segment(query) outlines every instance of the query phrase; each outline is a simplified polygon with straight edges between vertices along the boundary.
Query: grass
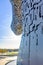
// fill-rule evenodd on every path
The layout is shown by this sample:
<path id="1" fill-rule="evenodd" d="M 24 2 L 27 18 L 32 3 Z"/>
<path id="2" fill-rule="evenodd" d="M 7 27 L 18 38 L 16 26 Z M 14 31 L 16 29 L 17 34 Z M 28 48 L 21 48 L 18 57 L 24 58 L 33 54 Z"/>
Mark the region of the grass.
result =
<path id="1" fill-rule="evenodd" d="M 0 49 L 0 56 L 4 56 L 2 55 L 7 56 L 15 56 L 13 55 L 17 56 L 18 54 L 18 49 Z"/>
<path id="2" fill-rule="evenodd" d="M 11 55 L 9 56 L 14 55 L 18 55 L 18 52 L 10 52 L 6 53 L 6 55 Z"/>

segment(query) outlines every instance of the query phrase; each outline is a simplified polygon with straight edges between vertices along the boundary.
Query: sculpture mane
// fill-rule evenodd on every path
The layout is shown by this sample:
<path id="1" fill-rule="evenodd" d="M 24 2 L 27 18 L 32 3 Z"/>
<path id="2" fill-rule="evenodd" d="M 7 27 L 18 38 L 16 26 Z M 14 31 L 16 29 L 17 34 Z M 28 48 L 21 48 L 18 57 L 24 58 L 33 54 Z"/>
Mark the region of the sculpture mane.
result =
<path id="1" fill-rule="evenodd" d="M 13 32 L 17 35 L 20 35 L 22 33 L 23 29 L 22 18 L 21 5 L 21 0 L 10 0 L 12 5 L 12 13 L 13 15 L 12 16 L 13 20 L 12 18 L 11 28 Z"/>

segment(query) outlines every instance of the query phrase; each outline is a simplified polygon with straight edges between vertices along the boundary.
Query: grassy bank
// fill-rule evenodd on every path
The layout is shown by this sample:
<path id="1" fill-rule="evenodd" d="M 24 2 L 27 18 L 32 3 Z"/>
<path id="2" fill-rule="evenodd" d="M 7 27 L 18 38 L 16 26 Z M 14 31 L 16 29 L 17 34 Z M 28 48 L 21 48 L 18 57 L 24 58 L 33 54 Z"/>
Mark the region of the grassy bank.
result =
<path id="1" fill-rule="evenodd" d="M 17 56 L 18 54 L 18 49 L 0 49 L 0 56 Z"/>

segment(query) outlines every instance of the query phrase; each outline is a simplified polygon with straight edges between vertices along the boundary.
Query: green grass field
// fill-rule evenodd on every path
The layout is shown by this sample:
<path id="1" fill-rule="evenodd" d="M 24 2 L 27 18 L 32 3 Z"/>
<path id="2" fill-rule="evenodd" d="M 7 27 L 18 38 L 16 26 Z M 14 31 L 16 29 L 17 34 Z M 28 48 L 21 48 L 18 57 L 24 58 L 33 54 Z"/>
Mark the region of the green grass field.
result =
<path id="1" fill-rule="evenodd" d="M 0 52 L 0 57 L 1 55 L 8 56 L 17 56 L 18 54 L 18 49 L 13 50 L 11 49 L 10 51 L 6 49 L 1 49 Z"/>

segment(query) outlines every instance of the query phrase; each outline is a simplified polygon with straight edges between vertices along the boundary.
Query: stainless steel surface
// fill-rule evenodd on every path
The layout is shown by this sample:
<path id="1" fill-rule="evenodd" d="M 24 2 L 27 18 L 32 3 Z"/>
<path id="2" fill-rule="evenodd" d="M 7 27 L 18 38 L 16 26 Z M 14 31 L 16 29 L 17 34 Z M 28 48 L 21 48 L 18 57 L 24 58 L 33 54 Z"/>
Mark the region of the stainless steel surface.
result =
<path id="1" fill-rule="evenodd" d="M 19 50 L 18 58 L 17 58 L 17 65 L 43 65 L 43 0 L 22 0 L 21 8 L 22 10 L 21 11 L 23 12 L 21 14 L 22 14 L 22 23 L 23 23 L 23 26 L 22 27 L 23 27 L 22 39 L 21 39 L 20 49 Z M 13 20 L 13 23 L 15 20 Z M 13 29 L 15 29 L 14 26 Z M 16 27 L 16 24 L 15 24 Z M 13 2 L 15 4 L 15 3 Z M 15 18 L 15 19 L 17 19 Z M 14 0 L 15 1 L 15 0 Z M 15 11 L 14 11 L 15 12 Z M 18 21 L 17 21 L 18 22 Z"/>

